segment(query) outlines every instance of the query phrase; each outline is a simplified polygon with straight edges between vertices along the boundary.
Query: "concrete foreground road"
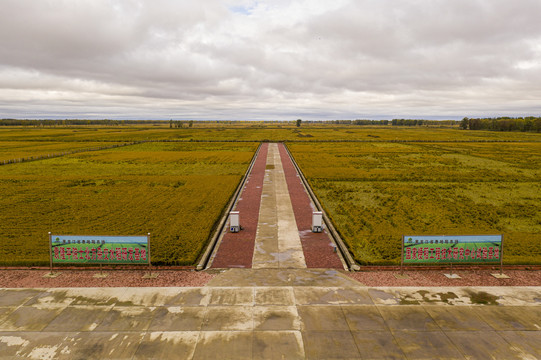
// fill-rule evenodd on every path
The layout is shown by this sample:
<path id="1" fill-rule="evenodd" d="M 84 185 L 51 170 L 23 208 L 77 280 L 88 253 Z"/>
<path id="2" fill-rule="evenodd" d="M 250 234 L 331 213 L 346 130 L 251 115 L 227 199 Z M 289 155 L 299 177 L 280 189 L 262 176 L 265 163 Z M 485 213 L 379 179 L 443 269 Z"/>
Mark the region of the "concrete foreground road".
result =
<path id="1" fill-rule="evenodd" d="M 336 270 L 296 269 L 229 269 L 217 276 L 205 287 L 193 288 L 102 288 L 0 289 L 0 359 L 30 358 L 35 359 L 537 359 L 541 358 L 541 287 L 411 288 L 368 288 Z"/>

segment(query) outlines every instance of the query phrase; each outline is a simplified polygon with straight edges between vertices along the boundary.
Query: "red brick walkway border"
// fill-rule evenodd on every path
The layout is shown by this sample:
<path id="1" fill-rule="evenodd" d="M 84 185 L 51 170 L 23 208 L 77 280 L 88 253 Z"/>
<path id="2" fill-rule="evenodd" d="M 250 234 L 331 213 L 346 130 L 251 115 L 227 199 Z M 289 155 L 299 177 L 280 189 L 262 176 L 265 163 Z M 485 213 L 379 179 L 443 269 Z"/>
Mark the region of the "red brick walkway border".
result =
<path id="1" fill-rule="evenodd" d="M 227 232 L 223 237 L 217 253 L 211 265 L 212 268 L 251 268 L 260 207 L 262 190 L 268 150 L 268 143 L 263 143 L 260 149 L 259 153 L 236 205 L 235 210 L 240 212 L 240 224 L 244 229 L 238 233 L 233 233 Z"/>
<path id="2" fill-rule="evenodd" d="M 315 209 L 311 203 L 310 199 L 294 166 L 286 150 L 284 145 L 280 143 L 279 148 L 282 163 L 297 225 L 306 262 L 307 268 L 334 268 L 343 269 L 343 265 L 337 254 L 334 251 L 333 243 L 326 232 L 320 233 L 315 233 L 311 232 L 312 213 Z"/>

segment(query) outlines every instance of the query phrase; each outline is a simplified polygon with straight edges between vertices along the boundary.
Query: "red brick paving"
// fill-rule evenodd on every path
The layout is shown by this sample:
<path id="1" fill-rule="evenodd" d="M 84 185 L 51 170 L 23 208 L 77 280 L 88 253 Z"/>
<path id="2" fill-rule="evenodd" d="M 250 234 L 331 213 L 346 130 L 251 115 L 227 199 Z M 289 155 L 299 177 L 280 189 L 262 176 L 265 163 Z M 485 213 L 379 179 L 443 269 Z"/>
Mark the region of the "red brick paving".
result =
<path id="1" fill-rule="evenodd" d="M 259 153 L 243 190 L 236 205 L 235 210 L 239 211 L 240 221 L 240 225 L 244 228 L 238 233 L 232 233 L 228 232 L 224 235 L 216 256 L 212 264 L 211 268 L 251 268 L 260 207 L 262 190 L 268 150 L 268 143 L 264 143 L 261 147 Z"/>
<path id="2" fill-rule="evenodd" d="M 151 273 L 159 275 L 157 277 L 148 279 L 143 277 L 148 271 L 144 266 L 139 270 L 114 270 L 104 269 L 102 272 L 108 276 L 104 278 L 94 278 L 95 275 L 101 272 L 97 269 L 90 269 L 78 270 L 62 268 L 55 268 L 54 271 L 60 273 L 59 277 L 51 278 L 44 278 L 43 276 L 49 273 L 49 269 L 31 270 L 16 269 L 12 270 L 0 270 L 0 288 L 39 288 L 78 287 L 195 287 L 204 286 L 216 275 L 210 273 L 192 270 L 166 270 L 166 266 L 159 270 L 153 269 Z"/>
<path id="3" fill-rule="evenodd" d="M 326 232 L 320 233 L 314 233 L 310 231 L 311 225 L 313 208 L 309 197 L 295 168 L 283 144 L 279 143 L 279 149 L 282 163 L 297 225 L 305 258 L 306 264 L 308 268 L 336 268 L 343 269 L 342 263 L 338 256 L 333 250 L 332 242 Z"/>
<path id="4" fill-rule="evenodd" d="M 459 287 L 470 286 L 541 286 L 541 270 L 510 270 L 504 268 L 503 273 L 509 276 L 509 279 L 498 279 L 492 276 L 493 273 L 499 273 L 499 269 L 468 269 L 454 270 L 453 273 L 457 274 L 462 278 L 458 279 L 449 279 L 443 275 L 451 273 L 450 269 L 442 270 L 411 270 L 407 269 L 403 272 L 408 277 L 404 279 L 398 279 L 394 276 L 401 273 L 399 269 L 385 271 L 372 269 L 353 273 L 348 273 L 349 276 L 360 282 L 364 285 L 373 287 L 380 286 L 455 286 Z"/>

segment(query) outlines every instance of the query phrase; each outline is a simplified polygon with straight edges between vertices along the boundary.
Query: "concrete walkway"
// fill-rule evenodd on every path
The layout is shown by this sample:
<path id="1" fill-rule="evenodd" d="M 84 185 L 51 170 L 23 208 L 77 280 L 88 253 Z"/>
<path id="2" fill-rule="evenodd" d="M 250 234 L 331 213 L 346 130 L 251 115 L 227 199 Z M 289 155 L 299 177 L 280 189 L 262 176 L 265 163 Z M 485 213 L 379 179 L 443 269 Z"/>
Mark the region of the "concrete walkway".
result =
<path id="1" fill-rule="evenodd" d="M 271 143 L 263 143 L 259 151 L 253 167 L 234 207 L 240 214 L 241 232 L 231 233 L 228 228 L 223 229 L 214 252 L 210 258 L 209 266 L 214 269 L 237 268 L 271 269 L 276 268 L 286 269 L 303 268 L 332 268 L 343 269 L 344 265 L 336 251 L 333 241 L 327 232 L 311 233 L 311 222 L 312 212 L 315 208 L 283 144 Z"/>
<path id="2" fill-rule="evenodd" d="M 278 144 L 269 144 L 262 194 L 252 265 L 254 269 L 269 268 L 306 268 L 303 251 L 293 210 L 278 148 Z"/>
<path id="3" fill-rule="evenodd" d="M 204 288 L 81 288 L 59 289 L 0 289 L 0 359 L 6 359 L 339 359 L 541 359 L 541 287 L 455 288 L 367 288 L 336 270 L 308 269 L 230 269 L 215 278 Z"/>

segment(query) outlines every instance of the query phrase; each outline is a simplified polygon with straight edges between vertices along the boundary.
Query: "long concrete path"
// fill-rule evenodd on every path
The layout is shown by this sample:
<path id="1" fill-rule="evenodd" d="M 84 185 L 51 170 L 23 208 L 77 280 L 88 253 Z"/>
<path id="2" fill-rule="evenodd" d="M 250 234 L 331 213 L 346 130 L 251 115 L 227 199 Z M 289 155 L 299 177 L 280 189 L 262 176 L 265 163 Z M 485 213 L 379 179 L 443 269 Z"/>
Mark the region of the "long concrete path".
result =
<path id="1" fill-rule="evenodd" d="M 230 269 L 214 278 L 206 287 L 188 288 L 102 288 L 0 289 L 0 359 L 329 359 L 541 359 L 541 287 L 459 288 L 367 288 L 336 270 L 310 269 Z"/>
<path id="2" fill-rule="evenodd" d="M 306 264 L 291 201 L 279 151 L 277 143 L 269 144 L 262 194 L 252 265 L 253 268 L 306 268 Z"/>
<path id="3" fill-rule="evenodd" d="M 311 217 L 314 207 L 304 186 L 283 144 L 265 143 L 261 147 L 250 174 L 234 209 L 240 212 L 240 223 L 243 228 L 239 233 L 232 233 L 225 229 L 220 238 L 216 253 L 211 258 L 211 267 L 220 268 L 345 268 L 335 250 L 335 246 L 326 231 L 319 233 L 311 233 Z"/>

